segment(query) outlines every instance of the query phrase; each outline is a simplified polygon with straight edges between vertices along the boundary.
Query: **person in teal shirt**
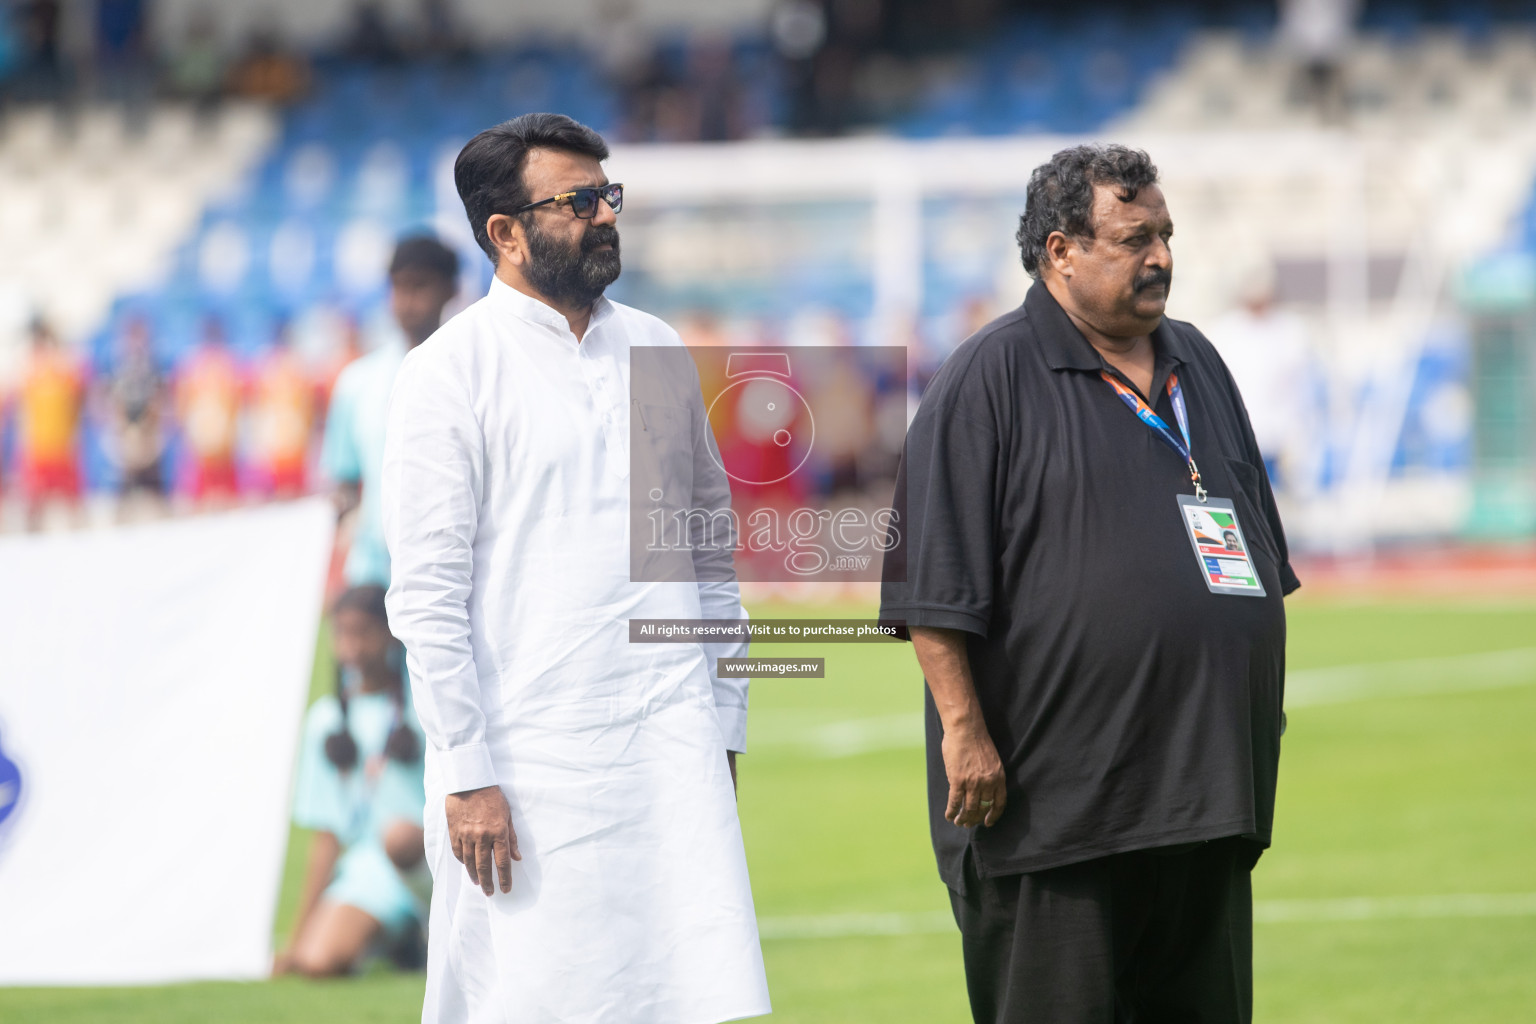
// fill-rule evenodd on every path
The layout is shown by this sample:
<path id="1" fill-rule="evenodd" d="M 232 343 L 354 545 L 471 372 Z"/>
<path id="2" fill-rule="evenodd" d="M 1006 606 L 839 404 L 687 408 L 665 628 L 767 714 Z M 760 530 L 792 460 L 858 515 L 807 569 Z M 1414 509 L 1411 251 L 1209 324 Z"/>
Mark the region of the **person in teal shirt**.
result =
<path id="1" fill-rule="evenodd" d="M 431 236 L 406 237 L 398 244 L 389 268 L 391 314 L 399 330 L 380 342 L 373 351 L 349 364 L 338 377 L 329 405 L 321 451 L 321 468 L 334 485 L 334 498 L 343 517 L 356 510 L 344 572 L 348 585 L 376 584 L 388 587 L 390 558 L 384 544 L 379 489 L 386 415 L 395 376 L 407 352 L 426 340 L 440 326 L 443 310 L 457 291 L 458 258 L 453 251 Z"/>
<path id="2" fill-rule="evenodd" d="M 387 948 L 402 965 L 418 967 L 429 877 L 424 864 L 423 817 L 423 736 L 412 707 L 401 645 L 388 630 L 384 587 L 368 585 L 348 589 L 337 599 L 332 612 L 332 635 L 338 671 L 337 693 L 318 699 L 306 713 L 293 811 L 296 824 L 315 831 L 300 908 L 288 945 L 276 958 L 273 972 L 328 976 L 352 970 L 372 947 Z"/>

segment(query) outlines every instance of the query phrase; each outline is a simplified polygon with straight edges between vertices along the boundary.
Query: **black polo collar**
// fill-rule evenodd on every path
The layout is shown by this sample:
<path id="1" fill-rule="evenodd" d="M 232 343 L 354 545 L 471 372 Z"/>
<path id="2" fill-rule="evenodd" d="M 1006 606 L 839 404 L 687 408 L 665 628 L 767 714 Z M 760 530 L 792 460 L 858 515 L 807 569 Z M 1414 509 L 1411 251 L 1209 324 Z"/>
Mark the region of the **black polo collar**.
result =
<path id="1" fill-rule="evenodd" d="M 1024 304 L 1025 311 L 1034 328 L 1034 335 L 1048 366 L 1054 370 L 1076 370 L 1096 373 L 1102 370 L 1113 370 L 1076 327 L 1043 282 L 1037 280 L 1027 292 Z M 1152 338 L 1159 367 L 1185 364 L 1189 358 L 1187 347 L 1165 316 L 1153 331 Z M 1166 373 L 1157 373 L 1158 378 L 1166 377 Z"/>

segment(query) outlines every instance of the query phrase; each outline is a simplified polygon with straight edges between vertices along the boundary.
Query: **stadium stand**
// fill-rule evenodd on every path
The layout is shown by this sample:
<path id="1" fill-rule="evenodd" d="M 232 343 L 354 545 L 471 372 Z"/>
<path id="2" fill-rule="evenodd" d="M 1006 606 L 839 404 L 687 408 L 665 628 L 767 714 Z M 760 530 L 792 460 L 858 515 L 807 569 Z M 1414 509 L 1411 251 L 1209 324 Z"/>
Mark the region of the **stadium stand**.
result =
<path id="1" fill-rule="evenodd" d="M 154 108 L 143 125 L 131 131 L 121 107 L 95 106 L 70 115 L 51 105 L 29 105 L 9 112 L 0 126 L 0 234 L 7 240 L 0 261 L 0 304 L 5 310 L 0 328 L 0 358 L 11 356 L 27 319 L 35 313 L 53 322 L 64 336 L 77 339 L 97 331 L 119 297 L 152 287 L 173 271 L 168 258 L 175 245 L 184 240 L 209 202 L 241 177 L 266 150 L 274 136 L 278 118 L 269 110 L 249 104 L 229 104 L 202 122 L 189 107 L 167 103 Z"/>
<path id="2" fill-rule="evenodd" d="M 92 351 L 98 365 L 111 358 L 110 341 L 128 317 L 147 316 L 154 322 L 158 351 L 172 361 L 194 342 L 198 323 L 206 311 L 226 316 L 234 349 L 250 354 L 268 341 L 276 322 L 323 301 L 360 311 L 379 300 L 378 255 L 393 234 L 432 222 L 437 212 L 433 170 L 473 132 L 519 110 L 558 108 L 604 132 L 624 134 L 625 111 L 619 97 L 583 50 L 543 46 L 452 61 L 383 66 L 339 57 L 316 62 L 312 95 L 281 113 L 281 125 L 254 167 L 248 150 L 239 163 L 209 161 L 204 180 L 232 186 L 216 198 L 162 178 L 144 196 L 148 209 L 159 192 L 176 197 L 181 220 L 162 219 L 170 230 L 139 232 L 135 224 L 122 227 L 137 245 L 111 249 L 135 275 L 101 279 L 115 300 L 105 320 L 101 302 L 74 305 L 64 333 L 73 336 L 94 325 Z M 1161 55 L 1175 53 L 1180 21 L 1170 17 L 1128 57 L 1114 88 L 1095 90 L 1080 104 L 1067 84 L 1083 69 L 1116 62 L 1131 38 L 1125 25 L 1078 20 L 1054 22 L 1045 36 L 1015 28 L 981 53 L 959 76 L 980 85 L 960 97 L 944 85 L 896 128 L 911 136 L 955 134 L 973 127 L 982 134 L 1042 129 L 1087 130 L 1129 105 Z M 789 115 L 764 42 L 750 39 L 732 48 L 741 80 L 754 83 L 746 106 L 781 124 Z M 686 76 L 689 60 L 684 41 L 661 44 L 656 59 L 672 79 Z M 132 146 L 115 165 L 124 169 L 112 186 L 137 193 Z M 84 134 L 78 164 L 91 167 L 85 152 L 108 153 L 114 143 L 105 137 L 88 146 Z M 69 167 L 71 153 L 50 151 L 31 166 Z M 174 145 L 153 150 L 170 164 L 191 173 Z M 12 117 L 24 149 L 32 121 L 43 115 Z M 34 260 L 41 281 L 67 281 L 68 274 L 48 273 L 48 260 Z M 172 110 L 155 114 L 155 124 L 175 125 L 185 112 Z M 177 242 L 168 267 L 146 255 L 164 252 L 172 238 Z M 12 204 L 32 211 L 46 207 L 21 196 Z M 198 211 L 189 235 L 186 226 L 188 207 Z M 1048 67 L 1030 63 L 1049 50 Z M 848 288 L 855 301 L 868 290 Z"/>
<path id="3" fill-rule="evenodd" d="M 961 134 L 1000 135 L 1029 132 L 1070 134 L 1092 132 L 1134 104 L 1150 80 L 1173 65 L 1198 17 L 1192 7 L 1169 6 L 1129 19 L 1117 11 L 1061 12 L 1019 19 L 998 31 L 989 42 L 939 80 L 913 114 L 898 121 L 898 129 L 908 137 L 922 138 Z M 1233 9 L 1232 19 L 1254 29 L 1272 20 L 1266 5 L 1252 4 Z"/>
<path id="4" fill-rule="evenodd" d="M 1464 407 L 1469 360 L 1466 332 L 1442 316 L 1462 268 L 1493 251 L 1536 252 L 1536 4 L 1367 3 L 1361 30 L 1341 56 L 1337 105 L 1313 104 L 1267 4 L 1243 2 L 1077 11 L 1038 8 L 994 22 L 981 44 L 878 51 L 856 67 L 846 124 L 818 122 L 800 61 L 771 30 L 710 37 L 661 36 L 645 59 L 621 69 L 592 41 L 526 41 L 513 48 L 389 61 L 337 51 L 313 59 L 306 95 L 286 108 L 224 103 L 202 128 L 188 106 L 156 103 L 143 130 L 130 130 L 122 113 L 98 105 L 70 118 L 47 106 L 11 110 L 0 144 L 0 225 L 14 242 L 0 257 L 0 374 L 6 330 L 19 337 L 27 310 L 41 310 L 105 372 L 128 322 L 148 320 L 160 359 L 171 365 L 195 343 L 208 316 L 219 318 L 237 354 L 255 358 L 285 325 L 369 319 L 382 299 L 381 265 L 395 236 L 432 226 L 465 248 L 468 290 L 483 286 L 487 268 L 467 244 L 446 166 L 471 133 L 523 109 L 561 109 L 616 139 L 643 142 L 870 131 L 945 154 L 956 141 L 1080 135 L 1127 138 L 1156 150 L 1177 219 L 1181 254 L 1177 311 L 1205 323 L 1231 304 L 1235 273 L 1259 258 L 1274 258 L 1279 299 L 1303 317 L 1342 393 L 1333 397 L 1333 436 L 1314 485 L 1350 477 L 1378 490 L 1388 479 L 1463 474 L 1470 456 Z M 703 308 L 726 319 L 834 317 L 834 331 L 874 340 L 868 321 L 883 295 L 861 238 L 888 230 L 869 209 L 836 198 L 778 206 L 770 218 L 720 206 L 675 217 L 634 204 L 648 237 L 616 291 L 672 316 Z M 989 301 L 1022 285 L 999 203 L 1018 205 L 1023 188 L 990 183 L 975 194 L 922 194 L 908 239 L 920 251 L 916 334 L 941 355 Z M 728 281 L 687 254 L 713 216 L 755 240 Z M 1435 511 L 1403 501 L 1405 529 L 1451 529 L 1463 499 L 1434 482 Z M 698 103 L 715 91 L 733 97 L 723 128 Z M 325 353 L 326 331 L 298 331 L 300 349 L 323 361 Z M 751 281 L 755 259 L 782 235 L 774 264 Z M 1229 234 L 1235 209 L 1265 251 Z M 675 99 L 693 114 L 687 126 L 665 110 Z M 105 225 L 111 244 L 84 242 Z M 107 480 L 87 463 L 93 486 Z"/>
<path id="5" fill-rule="evenodd" d="M 1460 485 L 1474 455 L 1468 381 L 1471 342 L 1463 325 L 1447 319 L 1442 296 L 1455 297 L 1461 272 L 1488 252 L 1530 245 L 1531 183 L 1536 176 L 1536 137 L 1531 117 L 1536 98 L 1536 36 L 1530 24 L 1501 24 L 1495 33 L 1474 6 L 1453 22 L 1380 6 L 1368 11 L 1363 32 L 1344 53 L 1339 68 L 1339 102 L 1328 110 L 1307 100 L 1290 56 L 1279 41 L 1206 30 L 1192 36 L 1180 63 L 1148 85 L 1143 102 L 1113 123 L 1109 131 L 1139 138 L 1185 132 L 1292 138 L 1297 147 L 1324 139 L 1330 153 L 1308 162 L 1252 160 L 1246 170 L 1191 189 L 1169 182 L 1183 252 L 1230 248 L 1230 217 L 1237 208 L 1279 263 L 1281 299 L 1308 320 L 1318 351 L 1335 379 L 1347 381 L 1348 416 L 1336 408 L 1331 460 L 1319 469 L 1319 488 L 1346 480 L 1379 509 L 1377 535 L 1450 532 L 1467 515 L 1468 492 Z M 1220 266 L 1182 263 L 1180 307 L 1198 321 L 1213 314 L 1226 290 L 1216 279 Z"/>

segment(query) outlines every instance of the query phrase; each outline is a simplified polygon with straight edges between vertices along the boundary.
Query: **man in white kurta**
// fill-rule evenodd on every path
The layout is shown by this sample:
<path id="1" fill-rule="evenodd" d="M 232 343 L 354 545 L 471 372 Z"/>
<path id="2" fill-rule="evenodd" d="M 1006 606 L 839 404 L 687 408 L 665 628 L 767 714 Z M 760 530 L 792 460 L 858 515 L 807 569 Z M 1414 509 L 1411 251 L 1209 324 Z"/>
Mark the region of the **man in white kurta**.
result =
<path id="1" fill-rule="evenodd" d="M 424 1022 L 703 1024 L 768 1013 L 769 1005 L 733 789 L 734 753 L 745 749 L 746 686 L 714 675 L 716 657 L 743 654 L 742 645 L 629 644 L 629 618 L 744 618 L 734 577 L 728 581 L 631 583 L 629 554 L 630 348 L 680 345 L 677 334 L 653 316 L 590 294 L 544 265 L 564 259 L 571 274 L 607 259 L 618 274 L 614 211 L 606 202 L 587 203 L 585 219 L 569 197 L 519 214 L 521 205 L 605 182 L 595 146 L 567 130 L 548 145 L 550 115 L 525 115 L 471 141 L 457 171 L 473 228 L 498 267 L 491 290 L 405 358 L 390 406 L 383 485 L 385 533 L 394 573 L 389 595 L 390 626 L 407 647 L 416 706 L 426 736 L 426 845 L 434 881 Z M 729 495 L 695 382 L 685 410 L 694 423 L 690 477 L 697 506 L 724 508 Z M 524 148 L 501 194 L 476 184 L 500 152 Z M 496 886 L 489 882 L 497 813 L 510 814 L 510 848 L 496 846 Z"/>

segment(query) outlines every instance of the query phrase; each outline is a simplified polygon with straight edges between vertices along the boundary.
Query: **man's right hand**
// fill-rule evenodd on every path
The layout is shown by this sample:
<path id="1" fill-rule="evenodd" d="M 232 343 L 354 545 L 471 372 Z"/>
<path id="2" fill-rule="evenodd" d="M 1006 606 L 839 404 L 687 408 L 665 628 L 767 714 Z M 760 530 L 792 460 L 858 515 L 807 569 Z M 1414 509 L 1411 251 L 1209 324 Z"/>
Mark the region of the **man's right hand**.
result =
<path id="1" fill-rule="evenodd" d="M 992 826 L 1002 815 L 1006 802 L 1006 780 L 1002 764 L 993 741 L 983 725 L 979 723 L 945 730 L 941 748 L 950 790 L 945 818 L 958 826 L 967 828 L 982 824 Z"/>
<path id="2" fill-rule="evenodd" d="M 446 810 L 449 837 L 453 854 L 466 868 L 470 877 L 488 897 L 494 893 L 498 871 L 501 891 L 509 894 L 511 887 L 511 860 L 521 860 L 507 800 L 498 785 L 447 795 Z"/>

